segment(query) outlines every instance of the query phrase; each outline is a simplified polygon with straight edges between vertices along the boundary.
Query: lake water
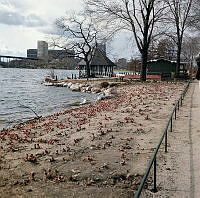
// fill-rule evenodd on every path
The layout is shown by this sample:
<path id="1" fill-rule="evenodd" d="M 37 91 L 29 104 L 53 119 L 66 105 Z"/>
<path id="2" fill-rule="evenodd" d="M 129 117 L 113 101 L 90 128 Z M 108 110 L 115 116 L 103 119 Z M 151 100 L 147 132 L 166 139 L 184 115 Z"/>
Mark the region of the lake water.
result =
<path id="1" fill-rule="evenodd" d="M 88 100 L 92 101 L 97 97 L 93 94 L 90 94 L 77 92 L 73 92 L 66 88 L 60 87 L 51 87 L 45 86 L 41 84 L 44 77 L 50 75 L 50 70 L 42 69 L 29 69 L 7 68 L 0 68 L 0 130 L 17 124 L 32 118 L 36 115 L 29 109 L 33 109 L 39 116 L 43 116 L 51 114 L 65 109 L 70 108 L 70 104 L 77 102 L 81 102 L 84 98 Z M 53 70 L 59 79 L 64 79 L 72 74 L 78 74 L 78 72 L 74 70 Z M 27 108 L 22 105 L 24 105 L 30 108 Z"/>

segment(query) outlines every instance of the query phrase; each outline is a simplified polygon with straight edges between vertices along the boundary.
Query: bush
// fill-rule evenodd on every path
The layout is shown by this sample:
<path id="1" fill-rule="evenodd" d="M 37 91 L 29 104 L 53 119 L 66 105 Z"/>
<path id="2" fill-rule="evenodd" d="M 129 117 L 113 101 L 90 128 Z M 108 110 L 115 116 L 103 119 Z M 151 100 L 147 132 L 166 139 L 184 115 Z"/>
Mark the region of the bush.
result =
<path id="1" fill-rule="evenodd" d="M 109 85 L 109 83 L 107 82 L 103 82 L 100 84 L 101 88 L 107 88 Z"/>

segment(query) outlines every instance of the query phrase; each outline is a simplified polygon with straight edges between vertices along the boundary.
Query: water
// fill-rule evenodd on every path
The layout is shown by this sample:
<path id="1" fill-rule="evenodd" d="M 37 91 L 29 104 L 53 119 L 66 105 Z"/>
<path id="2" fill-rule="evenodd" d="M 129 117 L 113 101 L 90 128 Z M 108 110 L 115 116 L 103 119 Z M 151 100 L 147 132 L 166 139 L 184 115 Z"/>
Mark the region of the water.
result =
<path id="1" fill-rule="evenodd" d="M 97 97 L 93 94 L 90 94 L 77 92 L 73 92 L 66 88 L 60 87 L 50 87 L 42 85 L 41 83 L 45 76 L 49 75 L 50 71 L 45 69 L 26 69 L 0 68 L 0 129 L 9 127 L 30 119 L 32 119 L 36 115 L 29 109 L 33 109 L 39 116 L 43 116 L 51 114 L 71 107 L 69 104 L 82 101 L 84 97 L 88 100 L 92 101 Z M 63 79 L 72 74 L 77 74 L 78 72 L 74 70 L 73 71 L 67 70 L 54 70 L 59 79 Z M 22 105 L 24 105 L 30 108 L 27 108 Z"/>

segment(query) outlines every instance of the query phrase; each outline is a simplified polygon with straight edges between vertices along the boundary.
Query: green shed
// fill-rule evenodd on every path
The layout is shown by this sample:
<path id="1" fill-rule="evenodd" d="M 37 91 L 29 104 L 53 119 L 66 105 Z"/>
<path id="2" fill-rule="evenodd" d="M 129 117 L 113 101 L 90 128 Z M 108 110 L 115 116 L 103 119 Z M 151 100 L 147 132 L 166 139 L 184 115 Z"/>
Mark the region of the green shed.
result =
<path id="1" fill-rule="evenodd" d="M 170 74 L 170 76 L 172 72 L 176 72 L 176 62 L 174 61 L 172 61 L 164 59 L 157 59 L 159 60 L 154 60 L 148 61 L 147 68 L 148 75 L 149 74 Z"/>
<path id="2" fill-rule="evenodd" d="M 161 75 L 161 79 L 163 80 L 167 80 L 172 78 L 172 74 L 176 72 L 176 65 L 177 67 L 176 61 L 172 61 L 164 59 L 157 59 L 159 60 L 154 60 L 148 61 L 147 66 L 147 74 L 152 74 Z M 188 79 L 189 77 L 187 72 L 188 68 L 188 62 L 182 62 L 180 63 L 179 78 L 184 79 Z"/>

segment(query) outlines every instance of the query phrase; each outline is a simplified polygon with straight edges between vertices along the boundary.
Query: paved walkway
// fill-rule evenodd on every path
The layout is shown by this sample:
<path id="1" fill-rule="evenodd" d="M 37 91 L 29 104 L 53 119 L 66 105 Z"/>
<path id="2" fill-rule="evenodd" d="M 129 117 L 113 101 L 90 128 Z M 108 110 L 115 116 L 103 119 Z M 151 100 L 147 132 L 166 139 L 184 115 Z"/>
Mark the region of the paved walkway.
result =
<path id="1" fill-rule="evenodd" d="M 200 198 L 200 81 L 195 80 L 191 83 L 190 88 L 187 94 L 182 108 L 178 113 L 178 118 L 175 124 L 173 132 L 169 136 L 169 152 L 166 156 L 167 160 L 167 164 L 170 168 L 170 172 L 167 176 L 168 180 L 171 179 L 164 188 L 165 195 L 160 194 L 161 197 L 196 198 Z"/>
<path id="2" fill-rule="evenodd" d="M 195 81 L 192 85 L 191 90 L 192 88 L 191 103 L 190 108 L 189 127 L 189 132 L 190 150 L 190 197 L 192 198 L 196 198 L 200 197 L 200 81 Z"/>
<path id="3" fill-rule="evenodd" d="M 177 114 L 177 120 L 174 122 L 173 131 L 168 133 L 168 152 L 164 154 L 164 149 L 161 150 L 158 162 L 157 183 L 158 192 L 156 193 L 145 194 L 141 197 L 150 198 L 156 198 L 160 197 L 165 198 L 200 198 L 200 81 L 196 80 L 192 82 L 184 100 L 183 105 L 180 109 Z"/>

